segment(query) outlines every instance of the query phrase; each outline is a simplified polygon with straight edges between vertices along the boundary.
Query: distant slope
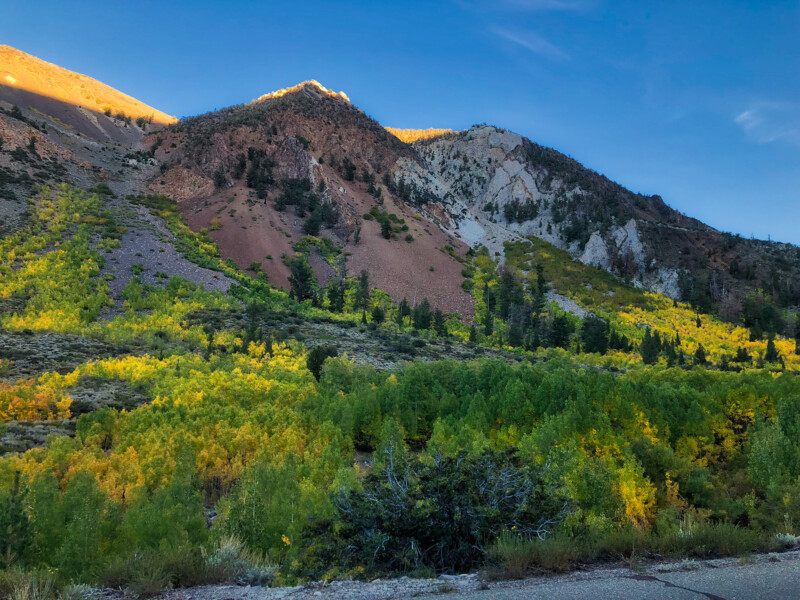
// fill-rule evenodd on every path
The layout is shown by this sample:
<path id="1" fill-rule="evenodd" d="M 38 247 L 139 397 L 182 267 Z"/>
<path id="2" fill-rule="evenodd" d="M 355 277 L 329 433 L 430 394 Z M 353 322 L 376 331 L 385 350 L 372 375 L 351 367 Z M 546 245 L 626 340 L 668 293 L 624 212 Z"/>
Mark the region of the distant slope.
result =
<path id="1" fill-rule="evenodd" d="M 402 129 L 386 127 L 386 130 L 402 141 L 410 144 L 416 141 L 428 139 L 451 133 L 455 132 L 450 129 L 438 129 L 434 128 L 422 129 Z"/>
<path id="2" fill-rule="evenodd" d="M 65 126 L 92 139 L 100 141 L 112 141 L 130 145 L 132 137 L 130 130 L 126 136 L 125 128 L 149 129 L 151 123 L 157 126 L 177 122 L 175 118 L 90 77 L 68 70 L 7 46 L 0 46 L 0 101 L 32 110 L 57 119 Z M 123 126 L 120 132 L 120 122 Z"/>

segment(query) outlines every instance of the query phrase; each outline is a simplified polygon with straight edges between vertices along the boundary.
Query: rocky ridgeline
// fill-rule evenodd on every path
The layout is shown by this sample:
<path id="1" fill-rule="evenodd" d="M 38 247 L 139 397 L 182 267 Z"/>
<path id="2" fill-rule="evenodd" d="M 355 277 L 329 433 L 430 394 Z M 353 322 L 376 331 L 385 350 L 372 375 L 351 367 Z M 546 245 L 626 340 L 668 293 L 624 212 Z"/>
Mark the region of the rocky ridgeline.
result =
<path id="1" fill-rule="evenodd" d="M 661 267 L 650 257 L 655 253 L 643 242 L 635 217 L 604 228 L 601 223 L 588 223 L 588 241 L 572 240 L 565 231 L 571 220 L 560 207 L 571 202 L 581 204 L 593 192 L 552 177 L 545 167 L 531 162 L 528 152 L 529 142 L 520 135 L 490 126 L 476 126 L 460 134 L 447 134 L 416 141 L 413 146 L 424 160 L 424 165 L 405 158 L 398 161 L 394 176 L 415 188 L 430 190 L 438 199 L 445 216 L 440 221 L 441 226 L 470 245 L 485 245 L 493 256 L 497 253 L 502 256 L 504 243 L 519 240 L 526 236 L 535 236 L 569 252 L 582 262 L 613 272 L 619 270 L 615 262 L 620 256 L 631 262 L 636 274 L 633 279 L 639 286 L 674 297 L 678 296 L 678 273 L 675 268 Z M 519 214 L 520 218 L 509 220 L 506 215 L 508 205 L 528 207 L 528 214 Z"/>

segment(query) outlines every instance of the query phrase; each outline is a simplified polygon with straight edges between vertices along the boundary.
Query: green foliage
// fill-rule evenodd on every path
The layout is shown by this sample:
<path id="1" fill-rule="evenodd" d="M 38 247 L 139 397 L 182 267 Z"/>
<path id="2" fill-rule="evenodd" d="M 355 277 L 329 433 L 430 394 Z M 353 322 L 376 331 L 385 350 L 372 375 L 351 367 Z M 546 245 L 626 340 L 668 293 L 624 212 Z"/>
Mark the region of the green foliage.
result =
<path id="1" fill-rule="evenodd" d="M 521 464 L 510 455 L 489 451 L 476 455 L 463 453 L 449 458 L 436 451 L 416 461 L 404 447 L 400 433 L 393 421 L 387 420 L 377 452 L 376 468 L 364 479 L 363 489 L 344 494 L 336 501 L 343 523 L 342 534 L 356 564 L 365 563 L 375 571 L 410 572 L 426 567 L 449 572 L 464 572 L 483 562 L 485 542 L 497 536 L 502 530 L 512 528 L 526 534 L 544 534 L 559 522 L 566 510 L 557 490 L 544 485 L 543 472 Z"/>
<path id="2" fill-rule="evenodd" d="M 332 345 L 320 345 L 315 347 L 308 353 L 307 363 L 307 367 L 318 381 L 319 381 L 323 365 L 326 359 L 330 357 L 334 357 L 338 356 L 338 349 Z"/>
<path id="3" fill-rule="evenodd" d="M 290 296 L 299 301 L 310 299 L 314 296 L 316 283 L 313 271 L 305 256 L 299 256 L 289 261 L 290 273 L 289 277 L 290 289 Z"/>
<path id="4" fill-rule="evenodd" d="M 591 315 L 584 320 L 581 329 L 581 337 L 584 351 L 602 354 L 605 354 L 609 345 L 609 323 L 604 319 L 599 318 L 594 315 Z"/>

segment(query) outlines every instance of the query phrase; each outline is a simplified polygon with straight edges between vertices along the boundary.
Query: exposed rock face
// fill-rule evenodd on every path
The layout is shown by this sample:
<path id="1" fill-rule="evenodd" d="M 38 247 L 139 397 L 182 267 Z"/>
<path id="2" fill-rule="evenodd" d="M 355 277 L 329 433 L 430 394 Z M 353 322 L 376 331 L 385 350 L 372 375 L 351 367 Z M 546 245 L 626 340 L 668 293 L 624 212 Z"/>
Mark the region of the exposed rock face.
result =
<path id="1" fill-rule="evenodd" d="M 421 137 L 412 144 L 421 160 L 403 156 L 393 167 L 393 178 L 410 186 L 416 197 L 426 200 L 420 211 L 449 233 L 470 245 L 485 245 L 493 256 L 503 256 L 503 243 L 533 235 L 571 253 L 578 260 L 631 280 L 637 286 L 678 298 L 687 293 L 680 285 L 682 278 L 701 286 L 717 286 L 707 292 L 715 301 L 731 295 L 742 297 L 752 286 L 728 275 L 741 261 L 753 265 L 760 260 L 768 260 L 765 243 L 727 236 L 670 208 L 657 196 L 644 196 L 629 191 L 557 152 L 537 145 L 516 134 L 489 126 L 476 126 L 464 132 Z M 794 294 L 800 293 L 797 269 L 788 268 L 782 272 Z M 770 246 L 796 262 L 798 256 L 785 245 Z"/>
<path id="2" fill-rule="evenodd" d="M 528 150 L 530 143 L 519 135 L 489 126 L 477 126 L 462 134 L 444 135 L 418 142 L 414 146 L 424 161 L 424 166 L 412 160 L 399 161 L 395 169 L 395 178 L 430 191 L 447 214 L 442 224 L 444 228 L 471 245 L 481 244 L 487 246 L 492 254 L 502 253 L 504 242 L 518 240 L 525 236 L 534 235 L 570 252 L 581 261 L 611 271 L 621 272 L 614 262 L 622 261 L 637 281 L 644 286 L 649 252 L 639 236 L 636 219 L 632 218 L 623 223 L 613 225 L 603 233 L 599 230 L 584 232 L 588 240 L 575 239 L 565 230 L 570 223 L 565 205 L 584 203 L 592 191 L 568 186 L 557 178 L 545 183 L 551 174 L 541 166 L 531 162 Z"/>

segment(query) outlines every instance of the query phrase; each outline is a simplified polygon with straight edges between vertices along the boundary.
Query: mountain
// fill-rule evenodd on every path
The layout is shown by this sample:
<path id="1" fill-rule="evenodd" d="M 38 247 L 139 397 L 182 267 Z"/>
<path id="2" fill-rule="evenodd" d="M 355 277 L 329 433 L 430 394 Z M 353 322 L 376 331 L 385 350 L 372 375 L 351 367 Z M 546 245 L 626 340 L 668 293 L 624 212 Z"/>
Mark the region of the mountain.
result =
<path id="1" fill-rule="evenodd" d="M 504 243 L 533 235 L 567 251 L 580 262 L 600 267 L 647 290 L 661 293 L 675 299 L 691 301 L 708 313 L 715 304 L 726 319 L 737 317 L 745 297 L 753 289 L 764 289 L 784 306 L 800 304 L 800 249 L 793 245 L 751 240 L 718 231 L 669 207 L 660 197 L 634 193 L 555 150 L 541 146 L 517 134 L 489 126 L 477 126 L 463 132 L 434 135 L 406 135 L 417 154 L 414 160 L 402 159 L 393 169 L 394 180 L 404 183 L 411 201 L 425 203 L 428 211 L 441 217 L 442 228 L 472 246 L 482 245 L 502 255 Z"/>
<path id="2" fill-rule="evenodd" d="M 643 289 L 691 302 L 702 312 L 718 311 L 727 320 L 738 320 L 749 294 L 760 289 L 782 307 L 800 304 L 800 251 L 796 246 L 746 239 L 716 230 L 669 207 L 659 196 L 646 196 L 631 191 L 558 152 L 498 127 L 476 126 L 466 131 L 385 129 L 351 104 L 346 95 L 330 92 L 317 82 L 306 82 L 246 104 L 185 120 L 147 138 L 162 164 L 162 173 L 151 185 L 152 190 L 175 197 L 193 228 L 210 227 L 224 254 L 242 267 L 258 262 L 276 284 L 288 286 L 289 267 L 279 260 L 304 236 L 306 208 L 275 211 L 275 201 L 286 197 L 289 181 L 305 181 L 336 214 L 323 226 L 324 234 L 348 253 L 347 268 L 351 276 L 366 268 L 375 284 L 388 291 L 394 300 L 428 297 L 436 306 L 468 317 L 473 313 L 461 288 L 465 249 L 482 245 L 502 258 L 504 244 L 534 236 L 569 252 L 577 260 L 603 269 Z M 403 223 L 390 240 L 381 239 L 379 223 L 369 213 L 396 215 Z M 255 158 L 270 166 L 260 191 L 247 183 Z M 318 280 L 324 284 L 335 275 L 328 264 L 312 251 L 312 261 Z M 398 244 L 408 235 L 414 240 Z"/>
<path id="3" fill-rule="evenodd" d="M 367 270 L 372 284 L 386 291 L 396 303 L 405 297 L 413 304 L 426 297 L 436 307 L 471 319 L 475 304 L 464 277 L 469 249 L 485 246 L 493 257 L 504 259 L 504 245 L 534 236 L 568 252 L 572 258 L 602 269 L 638 287 L 692 303 L 695 308 L 734 322 L 767 302 L 783 308 L 800 304 L 800 250 L 792 245 L 748 239 L 718 231 L 669 207 L 660 197 L 635 193 L 556 151 L 500 128 L 482 125 L 463 131 L 384 128 L 348 100 L 313 80 L 261 96 L 251 102 L 179 121 L 97 81 L 4 46 L 0 48 L 0 136 L 5 142 L 0 158 L 0 191 L 8 201 L 0 211 L 0 227 L 12 228 L 24 220 L 26 198 L 41 182 L 66 181 L 86 188 L 103 183 L 122 195 L 146 191 L 170 196 L 194 230 L 207 230 L 227 260 L 265 272 L 272 283 L 288 289 L 291 263 L 300 245 L 321 287 Z M 751 326 L 759 319 L 751 315 L 744 320 Z"/>
<path id="4" fill-rule="evenodd" d="M 184 120 L 148 137 L 146 143 L 161 164 L 161 172 L 150 185 L 152 191 L 174 197 L 192 228 L 207 228 L 225 256 L 244 268 L 256 262 L 278 286 L 288 287 L 289 268 L 280 257 L 293 255 L 295 246 L 308 233 L 327 236 L 346 256 L 346 272 L 353 276 L 366 269 L 374 286 L 386 290 L 397 303 L 404 297 L 413 303 L 427 297 L 436 308 L 470 317 L 473 300 L 461 286 L 464 255 L 468 246 L 419 213 L 419 209 L 396 194 L 390 173 L 399 162 L 422 162 L 417 152 L 350 103 L 344 94 L 334 94 L 313 80 L 263 97 L 249 103 Z M 325 286 L 341 270 L 334 260 L 325 261 L 319 248 L 313 248 L 309 257 L 318 281 Z"/>
<path id="5" fill-rule="evenodd" d="M 85 597 L 89 588 L 108 598 L 156 596 L 162 589 L 227 584 L 198 593 L 229 595 L 232 583 L 249 586 L 473 571 L 504 579 L 650 556 L 723 556 L 797 548 L 799 446 L 800 335 L 796 293 L 798 247 L 730 237 L 669 208 L 659 197 L 636 194 L 558 153 L 497 127 L 477 126 L 465 131 L 386 129 L 338 93 L 311 81 L 198 117 L 164 124 L 73 104 L 86 80 L 14 52 L 2 68 L 20 82 L 23 63 L 50 69 L 62 96 L 4 86 L 0 115 L 0 529 L 0 597 Z M 95 97 L 119 97 L 97 84 Z"/>

